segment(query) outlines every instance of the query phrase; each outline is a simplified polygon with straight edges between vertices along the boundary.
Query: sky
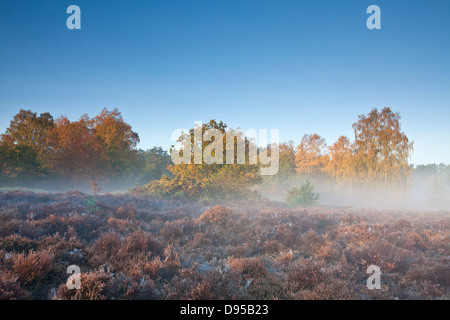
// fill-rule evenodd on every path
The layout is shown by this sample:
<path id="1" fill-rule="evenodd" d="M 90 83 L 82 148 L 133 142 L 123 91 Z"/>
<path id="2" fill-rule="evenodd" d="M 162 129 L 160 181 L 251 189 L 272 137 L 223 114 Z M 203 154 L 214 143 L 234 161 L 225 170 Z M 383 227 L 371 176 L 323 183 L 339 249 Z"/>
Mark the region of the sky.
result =
<path id="1" fill-rule="evenodd" d="M 139 148 L 163 147 L 167 150 L 173 143 L 171 136 L 175 129 L 193 127 L 195 121 L 223 120 L 229 127 L 247 129 L 279 129 L 281 141 L 293 140 L 297 145 L 304 134 L 318 133 L 331 145 L 341 134 L 354 138 L 352 126 L 360 114 L 367 114 L 373 108 L 389 107 L 401 114 L 402 129 L 414 144 L 413 164 L 450 163 L 450 1 L 360 0 L 132 0 L 123 1 L 79 0 L 65 1 L 0 0 L 0 132 L 4 132 L 13 116 L 22 108 L 40 113 L 49 112 L 55 117 L 63 114 L 76 121 L 84 112 L 93 117 L 104 108 L 118 108 L 124 118 L 140 136 Z M 369 30 L 366 25 L 368 5 L 378 5 L 381 10 L 381 30 Z M 81 30 L 68 30 L 66 8 L 77 4 L 81 10 Z"/>

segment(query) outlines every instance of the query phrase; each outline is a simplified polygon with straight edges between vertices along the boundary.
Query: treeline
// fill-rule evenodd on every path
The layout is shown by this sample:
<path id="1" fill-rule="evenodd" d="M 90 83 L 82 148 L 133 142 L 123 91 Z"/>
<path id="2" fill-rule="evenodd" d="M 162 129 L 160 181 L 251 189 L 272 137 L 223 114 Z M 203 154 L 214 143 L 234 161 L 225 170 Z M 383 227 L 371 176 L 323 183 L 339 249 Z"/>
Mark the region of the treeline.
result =
<path id="1" fill-rule="evenodd" d="M 413 149 L 413 144 L 401 130 L 400 115 L 389 108 L 385 108 L 380 111 L 374 109 L 367 115 L 361 115 L 353 125 L 354 135 L 354 141 L 345 136 L 339 137 L 337 141 L 330 145 L 318 133 L 303 135 L 299 146 L 294 146 L 293 142 L 280 145 L 280 170 L 277 178 L 291 177 L 296 174 L 316 178 L 325 178 L 330 179 L 339 184 L 354 185 L 362 184 L 399 185 L 405 184 L 413 170 L 409 162 Z"/>
<path id="2" fill-rule="evenodd" d="M 431 203 L 438 203 L 442 204 L 448 208 L 450 205 L 450 165 L 441 163 L 437 164 L 420 165 L 416 166 L 413 177 L 416 182 L 428 187 L 422 192 L 425 192 L 427 197 Z"/>
<path id="3" fill-rule="evenodd" d="M 72 184 L 84 186 L 90 180 L 93 187 L 99 189 L 99 185 L 113 184 L 120 181 L 122 185 L 133 183 L 146 183 L 154 179 L 159 179 L 163 173 L 167 173 L 166 169 L 171 160 L 169 155 L 161 148 L 154 148 L 146 151 L 135 149 L 140 137 L 123 119 L 120 112 L 116 109 L 112 111 L 104 109 L 100 114 L 92 118 L 84 114 L 78 121 L 70 121 L 66 116 L 61 116 L 55 119 L 50 113 L 38 114 L 29 110 L 22 110 L 14 117 L 6 131 L 1 137 L 0 144 L 0 182 L 6 186 L 26 184 L 27 185 L 40 184 L 44 181 L 50 181 L 57 185 L 68 181 Z"/>
<path id="4" fill-rule="evenodd" d="M 406 185 L 414 169 L 409 162 L 413 149 L 413 144 L 401 130 L 400 115 L 389 108 L 385 108 L 380 111 L 374 109 L 367 115 L 361 115 L 353 126 L 355 137 L 353 141 L 343 135 L 334 144 L 327 146 L 326 141 L 319 134 L 308 134 L 303 137 L 299 145 L 295 146 L 293 142 L 267 146 L 269 152 L 278 147 L 279 157 L 279 169 L 277 175 L 260 177 L 258 168 L 262 165 L 237 165 L 233 164 L 209 165 L 204 162 L 200 165 L 196 164 L 169 165 L 172 177 L 163 176 L 161 180 L 153 182 L 142 188 L 138 188 L 134 191 L 150 193 L 159 196 L 169 196 L 180 194 L 198 198 L 215 198 L 240 197 L 253 195 L 251 187 L 264 181 L 275 185 L 293 180 L 293 186 L 300 187 L 299 181 L 303 180 L 326 181 L 335 187 L 343 185 L 347 188 L 359 188 L 363 185 L 370 185 L 382 188 L 394 186 L 400 188 Z M 202 130 L 202 133 L 210 129 L 218 130 L 223 133 L 236 130 L 228 129 L 226 124 L 212 120 L 201 128 L 193 128 L 187 134 L 194 147 L 200 144 L 195 140 L 195 130 Z M 207 150 L 211 142 L 205 141 L 202 146 L 202 151 Z M 178 140 L 186 142 L 186 135 Z M 191 147 L 191 158 L 195 156 Z M 246 140 L 247 149 L 250 143 Z"/>
<path id="5" fill-rule="evenodd" d="M 65 115 L 55 119 L 50 113 L 37 114 L 31 111 L 21 110 L 13 119 L 0 141 L 0 183 L 4 186 L 29 186 L 46 184 L 44 188 L 53 190 L 64 184 L 72 189 L 90 188 L 94 191 L 124 190 L 137 185 L 132 191 L 162 197 L 179 196 L 200 199 L 258 197 L 254 186 L 263 183 L 274 186 L 273 191 L 284 189 L 278 186 L 291 180 L 291 187 L 300 187 L 306 180 L 327 182 L 333 188 L 357 189 L 367 185 L 382 188 L 393 187 L 399 189 L 407 187 L 412 177 L 426 177 L 433 180 L 434 195 L 450 190 L 450 168 L 444 165 L 419 166 L 415 169 L 410 163 L 410 157 L 413 151 L 413 144 L 401 129 L 400 116 L 388 107 L 379 111 L 375 109 L 366 115 L 361 115 L 353 125 L 354 139 L 342 136 L 330 146 L 318 133 L 304 135 L 298 146 L 291 142 L 267 146 L 269 154 L 278 147 L 279 157 L 279 170 L 275 176 L 260 176 L 261 164 L 250 163 L 248 149 L 255 147 L 241 131 L 228 128 L 225 123 L 213 120 L 183 134 L 178 141 L 192 141 L 188 156 L 194 161 L 194 148 L 200 148 L 203 154 L 211 151 L 211 141 L 195 141 L 208 130 L 235 134 L 234 147 L 235 151 L 239 140 L 245 141 L 246 155 L 245 164 L 227 164 L 224 153 L 224 164 L 173 164 L 169 153 L 176 151 L 174 147 L 168 152 L 159 147 L 146 150 L 138 150 L 139 135 L 123 120 L 121 113 L 116 109 L 112 111 L 105 109 L 98 115 L 92 118 L 84 114 L 78 121 L 70 121 Z M 223 146 L 227 145 L 224 136 Z"/>

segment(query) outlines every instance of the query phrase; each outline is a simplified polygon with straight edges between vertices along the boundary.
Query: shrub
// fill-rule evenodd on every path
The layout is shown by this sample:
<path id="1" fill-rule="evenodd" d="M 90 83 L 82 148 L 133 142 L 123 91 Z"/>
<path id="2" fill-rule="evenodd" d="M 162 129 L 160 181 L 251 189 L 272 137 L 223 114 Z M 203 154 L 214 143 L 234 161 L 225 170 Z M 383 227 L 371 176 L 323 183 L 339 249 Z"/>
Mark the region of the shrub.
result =
<path id="1" fill-rule="evenodd" d="M 97 201 L 95 197 L 91 196 L 89 196 L 89 199 L 85 201 L 85 204 L 87 208 L 88 213 L 95 213 L 99 211 L 100 209 L 97 205 Z"/>
<path id="2" fill-rule="evenodd" d="M 310 259 L 306 259 L 300 258 L 291 266 L 288 272 L 286 280 L 290 287 L 294 292 L 300 290 L 310 290 L 314 288 L 320 284 L 326 281 L 327 275 L 324 271 L 323 266 L 320 262 Z"/>
<path id="3" fill-rule="evenodd" d="M 315 192 L 314 191 L 314 187 L 308 179 L 300 188 L 295 188 L 288 190 L 288 194 L 285 201 L 288 205 L 293 206 L 303 206 L 308 207 L 315 206 L 319 205 L 320 194 Z"/>
<path id="4" fill-rule="evenodd" d="M 450 220 L 447 212 L 415 212 L 359 209 L 356 214 L 353 209 L 324 207 L 292 209 L 274 202 L 228 202 L 226 206 L 213 206 L 205 210 L 205 204 L 183 200 L 168 200 L 117 194 L 97 195 L 96 199 L 101 203 L 101 214 L 86 211 L 85 201 L 88 197 L 78 192 L 38 195 L 31 193 L 0 193 L 0 299 L 47 299 L 51 291 L 54 299 L 346 299 L 448 299 L 450 286 L 449 239 Z M 82 291 L 68 290 L 65 283 L 67 266 L 73 264 L 82 268 Z M 367 267 L 373 264 L 379 266 L 382 273 L 382 290 L 370 290 L 366 288 Z"/>
<path id="5" fill-rule="evenodd" d="M 17 281 L 18 277 L 15 276 L 8 272 L 0 271 L 0 300 L 20 300 L 25 298 L 29 295 L 27 291 L 23 289 Z"/>
<path id="6" fill-rule="evenodd" d="M 19 252 L 28 251 L 34 249 L 36 249 L 38 245 L 37 241 L 30 240 L 29 238 L 23 237 L 16 234 L 15 234 L 2 238 L 0 238 L 0 248 L 1 248 L 8 251 L 14 251 Z"/>
<path id="7" fill-rule="evenodd" d="M 262 262 L 260 258 L 241 258 L 237 259 L 231 259 L 230 262 L 232 270 L 234 270 L 245 276 L 247 278 L 252 278 L 263 277 L 267 276 L 268 272 L 266 268 Z"/>
<path id="8" fill-rule="evenodd" d="M 205 211 L 200 217 L 200 221 L 207 224 L 224 227 L 230 224 L 232 220 L 232 210 L 229 208 L 224 206 L 218 205 L 216 206 L 211 208 Z"/>
<path id="9" fill-rule="evenodd" d="M 35 252 L 31 250 L 27 253 L 29 254 L 21 253 L 17 254 L 14 260 L 14 265 L 13 267 L 15 272 L 18 276 L 18 281 L 22 284 L 30 284 L 41 280 L 45 278 L 51 267 L 53 260 L 53 255 L 46 251 Z"/>
<path id="10" fill-rule="evenodd" d="M 69 289 L 65 283 L 60 285 L 55 296 L 51 298 L 55 300 L 106 300 L 105 290 L 104 289 L 108 283 L 111 279 L 110 275 L 100 271 L 94 271 L 96 272 L 85 273 L 81 273 L 80 277 L 81 289 Z"/>
<path id="11" fill-rule="evenodd" d="M 157 258 L 153 258 L 151 261 L 147 261 L 143 269 L 144 273 L 148 275 L 153 278 L 156 277 L 156 276 L 159 271 L 163 266 L 163 264 L 160 258 L 159 257 L 155 257 Z"/>
<path id="12" fill-rule="evenodd" d="M 351 300 L 356 299 L 355 295 L 349 288 L 349 284 L 338 280 L 332 279 L 327 283 L 320 283 L 312 289 L 308 290 L 302 290 L 295 294 L 294 298 L 300 300 Z"/>

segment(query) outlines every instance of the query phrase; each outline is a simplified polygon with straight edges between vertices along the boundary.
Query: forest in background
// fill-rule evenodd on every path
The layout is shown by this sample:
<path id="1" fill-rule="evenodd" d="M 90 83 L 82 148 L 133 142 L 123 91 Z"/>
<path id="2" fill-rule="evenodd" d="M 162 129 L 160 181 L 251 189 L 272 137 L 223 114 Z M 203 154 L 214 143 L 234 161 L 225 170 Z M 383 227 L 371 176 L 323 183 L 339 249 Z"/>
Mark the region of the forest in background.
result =
<path id="1" fill-rule="evenodd" d="M 77 189 L 99 191 L 102 185 L 123 189 L 135 184 L 142 184 L 155 179 L 159 179 L 171 161 L 169 155 L 160 146 L 147 150 L 136 149 L 139 139 L 138 134 L 132 130 L 131 126 L 125 122 L 117 109 L 110 111 L 104 109 L 100 114 L 92 118 L 84 114 L 78 121 L 70 121 L 66 116 L 61 116 L 55 119 L 50 113 L 43 113 L 39 115 L 29 110 L 22 110 L 14 117 L 6 131 L 1 137 L 0 148 L 0 183 L 4 186 L 13 186 L 38 187 L 52 191 L 58 191 L 66 189 Z"/>
<path id="2" fill-rule="evenodd" d="M 174 149 L 167 151 L 160 147 L 144 150 L 138 149 L 139 136 L 123 118 L 118 110 L 109 111 L 105 109 L 94 118 L 84 114 L 78 121 L 71 121 L 65 116 L 54 117 L 48 113 L 38 114 L 29 110 L 21 110 L 11 121 L 0 141 L 0 186 L 4 188 L 21 187 L 39 188 L 51 191 L 64 191 L 77 189 L 85 192 L 116 191 L 125 191 L 131 188 L 131 192 L 167 198 L 215 199 L 258 198 L 262 196 L 275 200 L 284 200 L 288 194 L 302 196 L 301 188 L 312 182 L 313 188 L 308 192 L 313 197 L 313 190 L 319 191 L 323 203 L 344 204 L 346 199 L 356 198 L 361 202 L 370 198 L 376 202 L 388 196 L 397 200 L 403 196 L 407 202 L 412 194 L 415 199 L 420 198 L 426 202 L 446 206 L 450 204 L 450 166 L 443 164 L 411 165 L 410 160 L 414 145 L 401 129 L 400 116 L 387 107 L 379 111 L 374 109 L 366 115 L 360 115 L 354 125 L 354 139 L 342 136 L 330 146 L 318 133 L 304 135 L 297 146 L 292 141 L 268 146 L 269 151 L 276 146 L 279 152 L 279 172 L 273 176 L 260 176 L 259 171 L 260 165 L 249 164 L 247 157 L 245 165 L 233 164 L 188 164 L 174 165 L 169 154 Z M 225 123 L 212 120 L 201 127 L 202 133 L 213 128 L 223 133 L 236 130 L 227 127 Z M 183 138 L 190 137 L 195 146 L 193 127 Z M 203 153 L 211 142 L 204 141 L 201 146 Z M 244 136 L 247 149 L 251 142 Z"/>

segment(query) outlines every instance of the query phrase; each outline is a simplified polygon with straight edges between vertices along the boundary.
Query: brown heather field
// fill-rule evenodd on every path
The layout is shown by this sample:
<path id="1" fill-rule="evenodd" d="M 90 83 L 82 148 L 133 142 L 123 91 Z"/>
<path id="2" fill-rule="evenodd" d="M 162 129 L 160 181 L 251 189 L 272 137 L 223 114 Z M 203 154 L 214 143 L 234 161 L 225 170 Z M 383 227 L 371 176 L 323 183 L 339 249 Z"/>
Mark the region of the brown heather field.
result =
<path id="1" fill-rule="evenodd" d="M 450 220 L 448 212 L 379 211 L 348 208 L 288 208 L 280 203 L 261 201 L 257 203 L 244 202 L 216 203 L 161 200 L 142 196 L 105 194 L 92 197 L 75 191 L 62 194 L 37 194 L 29 192 L 13 191 L 0 194 L 0 299 L 450 299 Z M 381 268 L 382 289 L 370 290 L 366 288 L 367 267 L 373 264 Z M 65 272 L 70 264 L 81 267 L 81 290 L 68 290 L 65 284 L 69 275 Z"/>

